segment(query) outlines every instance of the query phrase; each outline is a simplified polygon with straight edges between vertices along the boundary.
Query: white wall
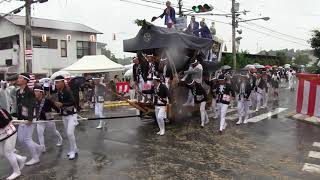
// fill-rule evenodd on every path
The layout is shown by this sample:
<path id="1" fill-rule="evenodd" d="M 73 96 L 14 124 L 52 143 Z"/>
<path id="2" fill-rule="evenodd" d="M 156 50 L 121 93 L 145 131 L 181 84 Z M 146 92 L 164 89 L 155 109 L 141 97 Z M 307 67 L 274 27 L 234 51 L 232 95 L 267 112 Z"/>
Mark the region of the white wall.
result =
<path id="1" fill-rule="evenodd" d="M 7 49 L 5 50 L 0 50 L 0 65 L 5 65 L 5 60 L 8 59 L 12 59 L 12 55 L 13 49 Z"/>
<path id="2" fill-rule="evenodd" d="M 33 48 L 33 58 L 32 62 L 33 66 L 33 73 L 40 74 L 45 74 L 49 75 L 52 74 L 51 69 L 62 69 L 72 64 L 77 61 L 77 50 L 76 41 L 90 41 L 90 36 L 93 33 L 86 33 L 69 31 L 57 30 L 41 28 L 32 28 L 32 36 L 41 36 L 45 34 L 52 39 L 57 39 L 58 45 L 57 49 L 39 48 Z M 19 72 L 24 72 L 25 61 L 24 54 L 25 45 L 24 40 L 24 33 L 22 28 L 11 23 L 5 20 L 0 20 L 0 38 L 2 38 L 15 35 L 19 35 L 20 42 L 19 53 L 15 58 L 18 58 Z M 8 50 L 0 50 L 0 65 L 5 65 L 5 59 L 13 59 L 13 48 Z M 61 57 L 61 47 L 60 40 L 67 40 L 67 35 L 71 35 L 71 41 L 67 43 L 67 57 Z M 101 54 L 101 49 L 97 49 L 97 54 Z"/>
<path id="3" fill-rule="evenodd" d="M 98 55 L 102 55 L 101 48 L 97 48 L 96 53 Z"/>
<path id="4" fill-rule="evenodd" d="M 19 27 L 4 19 L 1 19 L 0 22 L 0 38 L 11 37 L 9 36 L 19 35 L 20 40 L 21 44 L 23 41 L 23 32 L 22 28 Z M 15 52 L 14 51 L 13 49 L 0 50 L 0 65 L 5 65 L 5 60 L 8 59 L 12 59 L 13 61 L 13 65 L 19 64 L 24 61 L 19 60 L 25 56 L 19 52 L 21 52 L 21 48 L 19 46 L 19 50 Z M 23 69 L 23 66 L 19 68 Z M 16 44 L 15 41 L 14 44 Z"/>
<path id="5" fill-rule="evenodd" d="M 76 41 L 90 41 L 90 37 L 91 33 L 72 32 L 68 31 L 55 30 L 49 29 L 38 28 L 32 30 L 32 35 L 35 36 L 40 36 L 40 37 L 44 34 L 46 34 L 48 38 L 54 39 L 58 39 L 58 49 L 38 48 L 33 48 L 33 72 L 38 73 L 50 75 L 52 73 L 50 69 L 61 69 L 66 67 L 72 64 L 77 61 L 77 50 Z M 67 35 L 71 35 L 71 41 L 67 43 L 67 57 L 61 57 L 61 47 L 60 40 L 67 40 Z"/>
<path id="6" fill-rule="evenodd" d="M 4 19 L 1 19 L 0 22 L 0 38 L 8 37 L 16 35 L 18 35 L 23 32 L 21 28 Z"/>

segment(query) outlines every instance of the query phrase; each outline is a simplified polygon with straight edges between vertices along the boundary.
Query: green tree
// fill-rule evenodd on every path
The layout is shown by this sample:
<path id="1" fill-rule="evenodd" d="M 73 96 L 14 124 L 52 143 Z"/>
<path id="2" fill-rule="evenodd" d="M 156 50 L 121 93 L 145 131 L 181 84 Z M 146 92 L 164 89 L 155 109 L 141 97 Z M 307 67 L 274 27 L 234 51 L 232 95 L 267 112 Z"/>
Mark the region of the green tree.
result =
<path id="1" fill-rule="evenodd" d="M 304 65 L 308 64 L 311 60 L 308 55 L 301 54 L 296 57 L 295 58 L 294 62 L 296 63 L 294 64 L 300 65 Z"/>
<path id="2" fill-rule="evenodd" d="M 118 60 L 113 53 L 109 50 L 105 48 L 102 48 L 101 50 L 101 54 L 106 56 L 107 57 L 111 60 L 117 63 L 118 63 Z"/>
<path id="3" fill-rule="evenodd" d="M 318 30 L 313 30 L 312 38 L 310 40 L 311 46 L 314 50 L 314 54 L 319 60 L 320 58 L 320 31 Z"/>
<path id="4" fill-rule="evenodd" d="M 320 57 L 320 31 L 318 30 L 313 30 L 312 33 L 312 38 L 310 40 L 311 47 L 314 49 L 314 54 L 318 59 L 319 61 Z M 310 68 L 310 72 L 313 73 L 315 73 L 320 74 L 320 67 L 316 65 L 319 63 L 317 62 Z"/>
<path id="5" fill-rule="evenodd" d="M 276 52 L 276 56 L 278 57 L 279 61 L 278 65 L 281 65 L 282 66 L 288 63 L 289 62 L 289 58 L 290 57 L 286 56 L 286 53 L 281 51 L 277 51 L 279 52 Z"/>

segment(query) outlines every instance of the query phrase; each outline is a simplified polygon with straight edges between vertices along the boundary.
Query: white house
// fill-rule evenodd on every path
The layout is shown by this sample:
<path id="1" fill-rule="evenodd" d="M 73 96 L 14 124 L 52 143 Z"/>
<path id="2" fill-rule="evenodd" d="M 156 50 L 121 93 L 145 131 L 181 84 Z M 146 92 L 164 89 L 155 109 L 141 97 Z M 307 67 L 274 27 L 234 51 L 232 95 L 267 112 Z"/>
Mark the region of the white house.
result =
<path id="1" fill-rule="evenodd" d="M 102 33 L 83 24 L 46 19 L 36 18 L 31 18 L 32 28 L 32 73 L 41 76 L 47 76 L 75 62 L 85 55 L 95 55 L 101 53 L 101 48 L 106 44 L 97 43 L 97 34 L 102 34 Z M 25 34 L 24 30 L 25 24 L 25 16 L 15 16 L 7 16 L 4 18 L 0 18 L 0 79 L 4 79 L 7 74 L 25 72 L 26 63 L 25 62 L 26 58 L 25 45 Z"/>

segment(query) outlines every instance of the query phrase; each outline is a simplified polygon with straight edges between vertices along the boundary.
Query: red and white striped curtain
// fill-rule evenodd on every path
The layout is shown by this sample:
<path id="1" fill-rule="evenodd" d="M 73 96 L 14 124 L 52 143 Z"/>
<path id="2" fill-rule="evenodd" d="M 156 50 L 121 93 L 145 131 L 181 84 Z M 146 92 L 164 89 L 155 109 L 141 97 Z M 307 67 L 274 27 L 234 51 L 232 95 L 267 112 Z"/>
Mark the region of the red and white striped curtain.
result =
<path id="1" fill-rule="evenodd" d="M 128 93 L 130 89 L 130 84 L 127 82 L 118 82 L 117 84 L 116 82 L 116 87 L 117 93 Z"/>
<path id="2" fill-rule="evenodd" d="M 303 74 L 298 74 L 299 81 L 298 85 L 297 98 L 297 104 L 296 109 L 297 113 L 305 114 L 306 115 L 320 117 L 320 74 L 307 74 L 301 73 Z"/>

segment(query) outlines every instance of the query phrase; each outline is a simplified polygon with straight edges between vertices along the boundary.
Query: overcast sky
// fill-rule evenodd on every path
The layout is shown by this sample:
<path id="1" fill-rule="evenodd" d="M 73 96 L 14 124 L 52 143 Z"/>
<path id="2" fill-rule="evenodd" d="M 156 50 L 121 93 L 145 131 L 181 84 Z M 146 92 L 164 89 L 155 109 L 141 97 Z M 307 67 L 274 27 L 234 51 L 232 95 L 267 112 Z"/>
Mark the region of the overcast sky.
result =
<path id="1" fill-rule="evenodd" d="M 310 48 L 306 40 L 310 39 L 312 29 L 320 29 L 320 0 L 237 0 L 240 4 L 240 9 L 250 11 L 246 16 L 242 15 L 241 18 L 248 19 L 267 16 L 271 18 L 269 21 L 258 20 L 251 24 L 242 23 L 240 27 L 243 31 L 240 49 L 247 50 L 252 53 L 262 50 L 293 48 L 296 49 L 305 49 Z M 122 51 L 122 39 L 132 38 L 138 32 L 139 28 L 133 23 L 135 19 L 143 19 L 150 20 L 153 16 L 160 15 L 162 10 L 145 7 L 115 0 L 50 0 L 47 3 L 34 5 L 32 16 L 36 17 L 75 22 L 82 23 L 104 33 L 98 37 L 98 41 L 107 43 L 109 49 L 113 51 L 117 57 L 122 57 L 125 55 Z M 226 13 L 230 12 L 231 6 L 231 0 L 183 0 L 185 8 L 189 8 L 193 5 L 198 4 L 211 3 L 215 8 L 214 13 Z M 231 25 L 216 22 L 217 35 L 226 42 L 228 51 L 231 51 Z M 17 7 L 21 6 L 23 3 L 13 0 L 9 2 L 0 3 L 0 12 L 4 13 L 8 12 Z M 227 23 L 231 22 L 231 18 L 212 16 L 205 16 L 207 24 L 211 24 L 210 19 Z M 117 33 L 117 41 L 112 41 L 112 33 Z M 130 1 L 144 4 L 148 4 L 139 0 L 130 0 Z M 157 20 L 156 25 L 163 25 L 163 20 Z M 164 8 L 164 6 L 153 4 L 148 5 Z M 172 0 L 172 4 L 176 4 L 178 0 Z M 24 16 L 24 11 L 19 14 Z M 159 2 L 165 0 L 155 0 Z M 198 20 L 202 19 L 199 16 Z"/>

